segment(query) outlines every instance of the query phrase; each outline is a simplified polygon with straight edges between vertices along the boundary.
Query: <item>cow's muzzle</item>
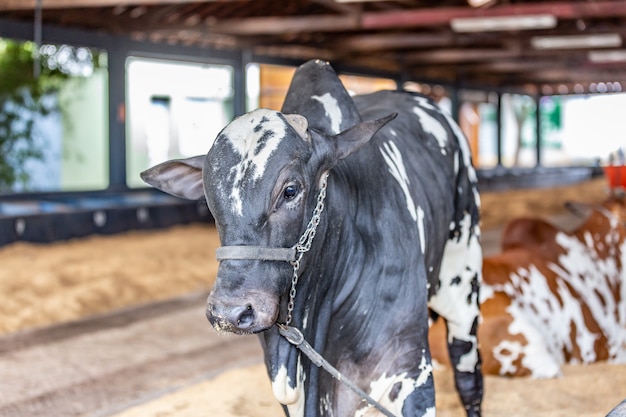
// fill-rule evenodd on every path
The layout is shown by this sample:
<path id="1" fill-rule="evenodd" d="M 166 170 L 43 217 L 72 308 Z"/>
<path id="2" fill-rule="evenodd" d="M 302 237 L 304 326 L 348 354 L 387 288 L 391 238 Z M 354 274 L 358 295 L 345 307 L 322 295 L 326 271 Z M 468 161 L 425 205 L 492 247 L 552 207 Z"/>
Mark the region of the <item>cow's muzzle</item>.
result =
<path id="1" fill-rule="evenodd" d="M 244 299 L 238 297 L 231 300 L 223 300 L 215 296 L 213 291 L 209 296 L 207 301 L 206 314 L 208 320 L 215 329 L 220 332 L 229 332 L 237 334 L 246 334 L 257 333 L 269 329 L 276 321 L 278 314 L 278 299 L 266 293 L 255 292 L 250 294 Z"/>

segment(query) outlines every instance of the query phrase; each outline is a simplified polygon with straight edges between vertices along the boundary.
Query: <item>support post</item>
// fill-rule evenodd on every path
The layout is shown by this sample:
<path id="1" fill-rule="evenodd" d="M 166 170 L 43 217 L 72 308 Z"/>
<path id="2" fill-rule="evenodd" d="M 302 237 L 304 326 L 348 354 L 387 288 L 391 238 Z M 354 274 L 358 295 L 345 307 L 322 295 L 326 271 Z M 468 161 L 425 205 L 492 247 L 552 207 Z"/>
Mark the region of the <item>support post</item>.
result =
<path id="1" fill-rule="evenodd" d="M 125 84 L 126 80 L 125 63 L 127 55 L 126 50 L 119 45 L 114 46 L 116 47 L 111 46 L 107 51 L 108 57 L 108 67 L 109 75 L 108 82 L 109 106 L 109 190 L 127 190 L 126 161 L 126 121 Z"/>
<path id="2" fill-rule="evenodd" d="M 540 167 L 542 164 L 542 142 L 541 119 L 541 95 L 537 95 L 535 99 L 536 103 L 536 167 Z"/>
<path id="3" fill-rule="evenodd" d="M 502 142 L 502 93 L 498 92 L 497 95 L 497 112 L 496 116 L 497 132 L 496 138 L 497 142 L 496 146 L 497 154 L 497 167 L 502 167 L 502 153 L 503 149 Z"/>

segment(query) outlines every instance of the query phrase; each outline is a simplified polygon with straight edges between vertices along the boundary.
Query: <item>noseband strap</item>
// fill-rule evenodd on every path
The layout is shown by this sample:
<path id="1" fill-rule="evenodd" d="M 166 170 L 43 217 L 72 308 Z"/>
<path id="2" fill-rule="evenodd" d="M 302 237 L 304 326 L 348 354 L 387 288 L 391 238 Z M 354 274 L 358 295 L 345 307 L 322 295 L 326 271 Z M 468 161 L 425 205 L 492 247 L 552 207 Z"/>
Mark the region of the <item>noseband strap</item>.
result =
<path id="1" fill-rule="evenodd" d="M 227 260 L 254 260 L 281 261 L 292 262 L 296 260 L 296 247 L 287 248 L 254 246 L 223 246 L 216 249 L 216 257 L 218 261 Z"/>

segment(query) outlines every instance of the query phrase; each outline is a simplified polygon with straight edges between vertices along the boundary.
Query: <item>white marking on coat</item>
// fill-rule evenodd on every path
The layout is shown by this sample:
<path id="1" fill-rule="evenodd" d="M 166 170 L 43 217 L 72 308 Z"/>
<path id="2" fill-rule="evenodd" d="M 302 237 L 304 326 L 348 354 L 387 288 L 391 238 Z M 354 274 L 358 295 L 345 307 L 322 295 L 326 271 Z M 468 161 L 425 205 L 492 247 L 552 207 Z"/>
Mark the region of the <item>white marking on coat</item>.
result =
<path id="1" fill-rule="evenodd" d="M 596 247 L 613 246 L 619 241 L 619 231 L 613 228 L 603 236 L 598 236 L 595 241 L 590 233 L 584 233 L 582 239 L 563 233 L 557 233 L 555 243 L 563 249 L 557 263 L 547 263 L 547 267 L 555 274 L 554 289 L 548 286 L 548 278 L 534 265 L 524 268 L 520 268 L 511 274 L 507 283 L 492 286 L 491 290 L 504 292 L 511 300 L 511 304 L 507 309 L 513 320 L 508 330 L 511 335 L 522 334 L 528 342 L 519 354 L 525 355 L 521 363 L 530 370 L 533 377 L 551 377 L 559 374 L 559 368 L 566 360 L 565 354 L 578 348 L 583 363 L 596 361 L 595 341 L 602 335 L 606 337 L 610 362 L 626 362 L 626 288 L 623 267 L 626 263 L 626 243 L 622 242 L 610 256 L 601 256 Z M 601 334 L 589 328 L 584 316 L 583 305 L 588 309 L 600 329 Z M 508 363 L 501 361 L 501 373 L 507 372 Z M 621 297 L 617 302 L 613 292 L 620 288 Z M 572 340 L 572 329 L 576 329 L 576 339 Z"/>
<path id="2" fill-rule="evenodd" d="M 420 373 L 418 377 L 415 382 L 415 386 L 418 387 L 424 385 L 428 380 L 432 373 L 433 368 L 431 364 L 426 361 L 425 351 L 422 349 L 422 355 L 420 364 L 419 369 L 420 369 Z"/>
<path id="3" fill-rule="evenodd" d="M 332 132 L 336 134 L 340 132 L 340 127 L 342 122 L 343 116 L 341 110 L 337 101 L 331 94 L 327 92 L 321 96 L 314 95 L 310 97 L 319 102 L 323 105 L 325 111 L 325 115 L 330 119 Z"/>
<path id="4" fill-rule="evenodd" d="M 482 250 L 479 240 L 480 231 L 478 225 L 472 226 L 471 215 L 467 212 L 459 223 L 461 231 L 460 237 L 447 240 L 441 265 L 440 274 L 441 286 L 437 293 L 433 295 L 429 301 L 429 306 L 440 315 L 446 318 L 448 325 L 448 333 L 449 343 L 454 338 L 476 345 L 477 341 L 475 336 L 469 336 L 475 319 L 479 316 L 477 295 L 473 287 L 473 281 L 475 277 L 478 285 L 482 280 Z M 477 351 L 473 349 L 461 358 L 457 368 L 461 372 L 474 372 L 478 360 Z M 459 281 L 452 285 L 453 280 Z"/>
<path id="5" fill-rule="evenodd" d="M 224 128 L 221 135 L 227 139 L 236 153 L 241 158 L 239 163 L 234 165 L 231 169 L 234 179 L 233 187 L 230 194 L 233 212 L 242 216 L 241 183 L 246 175 L 255 182 L 262 177 L 265 171 L 269 158 L 285 135 L 286 131 L 286 122 L 278 116 L 278 112 L 266 109 L 257 109 L 249 113 L 242 115 Z"/>
<path id="6" fill-rule="evenodd" d="M 333 416 L 333 412 L 330 400 L 330 395 L 328 392 L 322 397 L 321 397 L 319 405 L 320 415 L 331 417 Z"/>
<path id="7" fill-rule="evenodd" d="M 420 97 L 416 97 L 415 100 L 420 104 L 412 108 L 413 112 L 417 115 L 422 126 L 425 132 L 430 133 L 437 140 L 442 154 L 446 155 L 446 148 L 448 137 L 447 131 L 441 122 L 427 112 L 423 108 L 439 111 L 439 109 L 432 106 L 426 98 Z"/>
<path id="8" fill-rule="evenodd" d="M 464 164 L 468 172 L 468 177 L 472 183 L 477 183 L 477 176 L 474 168 L 471 162 L 471 151 L 467 140 L 464 134 L 461 129 L 451 116 L 447 112 L 443 111 L 441 112 L 446 119 L 458 141 L 461 151 L 461 155 L 463 159 Z"/>
<path id="9" fill-rule="evenodd" d="M 432 365 L 426 361 L 425 356 L 422 356 L 421 362 L 419 367 L 420 373 L 415 380 L 408 377 L 406 372 L 393 376 L 389 376 L 385 373 L 375 381 L 371 382 L 369 395 L 380 403 L 384 407 L 396 415 L 401 417 L 405 399 L 417 388 L 425 384 L 431 376 L 432 372 Z M 379 411 L 369 405 L 356 410 L 355 417 L 372 417 L 380 415 Z M 434 408 L 429 408 L 424 416 L 434 416 Z M 393 401 L 390 397 L 392 390 L 396 391 Z M 399 385 L 400 388 L 395 388 Z"/>
<path id="10" fill-rule="evenodd" d="M 530 325 L 525 317 L 525 313 L 520 309 L 518 305 L 513 305 L 506 308 L 513 318 L 513 322 L 509 325 L 509 331 L 513 334 L 522 334 L 527 342 L 520 353 L 524 355 L 522 359 L 522 365 L 526 368 L 531 370 L 531 375 L 536 378 L 553 378 L 561 375 L 560 368 L 560 361 L 554 357 L 548 349 L 543 336 L 535 327 Z"/>
<path id="11" fill-rule="evenodd" d="M 601 257 L 596 250 L 593 241 L 587 241 L 586 248 L 579 240 L 559 232 L 556 237 L 557 243 L 565 249 L 565 253 L 559 257 L 559 264 L 563 267 L 562 271 L 556 265 L 551 269 L 559 275 L 559 292 L 566 315 L 563 319 L 569 319 L 575 322 L 579 335 L 576 342 L 583 354 L 583 360 L 595 361 L 595 350 L 593 344 L 597 336 L 588 329 L 582 315 L 580 305 L 584 304 L 588 308 L 607 339 L 610 357 L 615 358 L 620 351 L 626 360 L 626 296 L 626 282 L 624 278 L 625 274 L 623 269 L 626 264 L 626 241 L 618 245 L 620 255 Z M 605 238 L 608 243 L 614 238 L 620 239 L 618 229 L 612 228 Z M 621 297 L 618 302 L 612 292 L 619 287 L 621 291 Z M 573 289 L 573 294 L 569 287 Z"/>
<path id="12" fill-rule="evenodd" d="M 408 210 L 413 220 L 416 224 L 419 235 L 422 255 L 424 253 L 426 244 L 423 221 L 424 219 L 424 210 L 420 207 L 416 207 L 409 189 L 410 182 L 406 170 L 401 153 L 393 141 L 390 141 L 383 144 L 380 150 L 392 176 L 394 177 L 400 186 L 405 196 L 406 204 Z"/>
<path id="13" fill-rule="evenodd" d="M 289 411 L 290 417 L 300 417 L 304 415 L 305 400 L 304 385 L 305 376 L 301 362 L 301 356 L 299 353 L 297 364 L 297 379 L 295 388 L 292 388 L 292 383 L 287 374 L 287 370 L 283 364 L 278 371 L 276 376 L 272 382 L 272 388 L 275 398 L 282 404 L 286 405 Z"/>
<path id="14" fill-rule="evenodd" d="M 524 348 L 519 341 L 503 340 L 493 348 L 493 356 L 500 364 L 500 375 L 512 374 L 516 372 L 517 368 L 514 364 L 515 361 L 519 359 L 521 355 L 523 355 Z"/>

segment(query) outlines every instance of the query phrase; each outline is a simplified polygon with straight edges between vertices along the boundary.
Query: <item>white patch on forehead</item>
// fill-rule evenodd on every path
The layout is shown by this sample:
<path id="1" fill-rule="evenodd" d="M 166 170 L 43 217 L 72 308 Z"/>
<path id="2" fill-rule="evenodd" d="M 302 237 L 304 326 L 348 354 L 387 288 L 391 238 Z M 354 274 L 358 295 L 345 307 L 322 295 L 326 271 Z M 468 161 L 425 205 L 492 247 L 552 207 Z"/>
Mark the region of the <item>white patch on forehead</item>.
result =
<path id="1" fill-rule="evenodd" d="M 388 167 L 389 171 L 399 184 L 405 196 L 406 204 L 408 210 L 413 220 L 416 224 L 419 235 L 422 254 L 424 253 L 426 244 L 423 224 L 424 216 L 424 210 L 420 207 L 416 207 L 409 189 L 410 182 L 406 170 L 401 153 L 393 141 L 389 141 L 380 148 L 381 153 Z"/>
<path id="2" fill-rule="evenodd" d="M 314 95 L 310 97 L 319 102 L 323 105 L 325 111 L 325 115 L 330 119 L 332 132 L 336 134 L 340 132 L 340 127 L 342 122 L 343 116 L 340 108 L 337 101 L 331 94 L 327 92 L 321 96 Z"/>
<path id="3" fill-rule="evenodd" d="M 438 112 L 442 112 L 438 108 L 434 107 L 426 98 L 420 97 L 416 97 L 415 100 L 420 104 L 412 108 L 413 112 L 417 115 L 422 126 L 425 132 L 429 133 L 434 136 L 438 143 L 442 154 L 446 155 L 447 136 L 447 132 L 444 126 L 434 117 L 429 114 L 424 108 L 433 110 Z"/>
<path id="4" fill-rule="evenodd" d="M 221 135 L 228 140 L 236 154 L 241 158 L 239 162 L 231 168 L 234 180 L 230 195 L 233 211 L 238 215 L 242 216 L 241 184 L 245 175 L 252 176 L 248 180 L 256 181 L 263 176 L 270 157 L 286 134 L 286 122 L 280 117 L 278 112 L 266 109 L 257 109 L 236 119 L 224 128 Z"/>

